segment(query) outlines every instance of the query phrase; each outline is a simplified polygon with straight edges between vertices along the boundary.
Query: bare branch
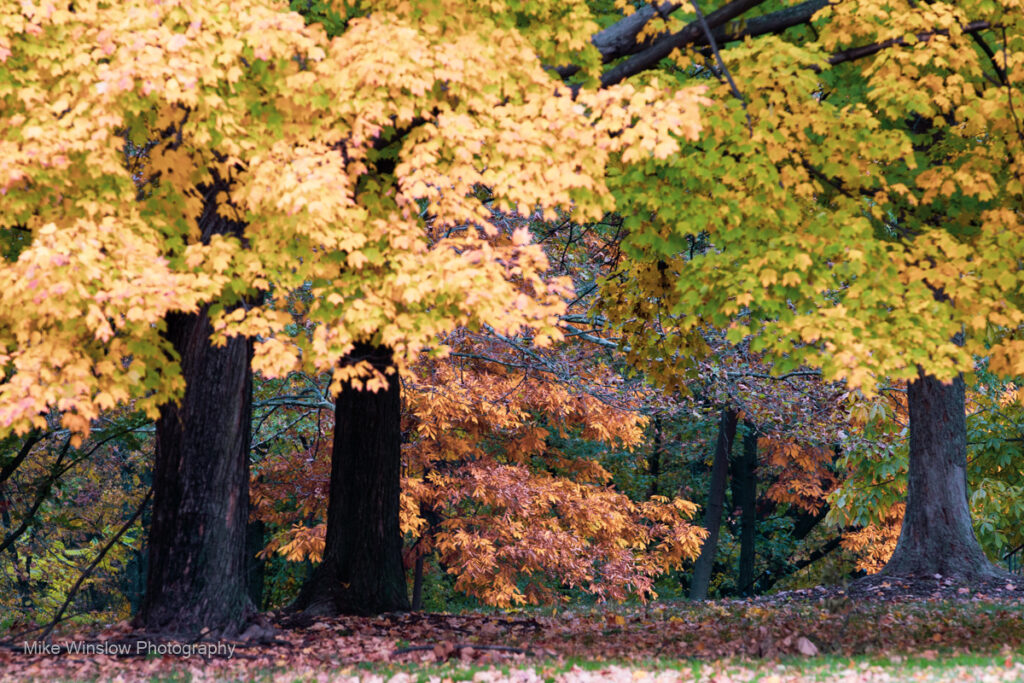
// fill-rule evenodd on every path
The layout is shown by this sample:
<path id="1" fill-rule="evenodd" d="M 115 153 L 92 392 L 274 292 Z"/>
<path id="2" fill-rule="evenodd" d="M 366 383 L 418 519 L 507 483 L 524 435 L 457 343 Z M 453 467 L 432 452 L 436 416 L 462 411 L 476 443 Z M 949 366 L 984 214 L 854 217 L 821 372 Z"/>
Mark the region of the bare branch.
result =
<path id="1" fill-rule="evenodd" d="M 89 577 L 109 551 L 121 537 L 137 520 L 152 497 L 153 490 L 151 486 L 141 503 L 134 513 L 100 551 L 87 568 L 81 572 L 79 577 L 68 593 L 64 602 L 54 617 L 40 636 L 42 640 L 47 639 L 55 627 L 61 620 L 67 608 L 77 594 L 84 580 Z"/>

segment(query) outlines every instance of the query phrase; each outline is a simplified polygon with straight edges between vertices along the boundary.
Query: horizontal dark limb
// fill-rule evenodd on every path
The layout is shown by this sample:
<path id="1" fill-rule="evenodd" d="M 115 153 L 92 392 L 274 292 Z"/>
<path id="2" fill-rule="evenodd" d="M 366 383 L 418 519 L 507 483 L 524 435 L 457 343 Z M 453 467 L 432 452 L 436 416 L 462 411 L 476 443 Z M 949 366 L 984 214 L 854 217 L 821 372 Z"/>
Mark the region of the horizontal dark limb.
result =
<path id="1" fill-rule="evenodd" d="M 593 36 L 593 42 L 605 63 L 623 57 L 629 57 L 601 75 L 601 87 L 607 87 L 654 67 L 676 49 L 708 46 L 708 40 L 700 22 L 695 20 L 676 33 L 660 35 L 640 42 L 638 36 L 643 27 L 656 16 L 664 16 L 679 9 L 680 3 L 666 2 L 658 6 L 648 5 Z M 807 0 L 803 3 L 758 17 L 742 20 L 741 16 L 766 0 L 735 0 L 705 17 L 716 43 L 722 43 L 781 32 L 787 29 L 810 21 L 814 14 L 828 5 L 830 0 Z M 907 45 L 902 37 L 838 51 L 829 57 L 829 64 L 835 65 L 871 56 L 891 47 Z M 973 21 L 962 27 L 964 33 L 975 35 L 995 27 L 989 21 Z M 917 42 L 926 42 L 936 35 L 949 36 L 947 28 L 917 33 Z M 579 70 L 576 65 L 557 68 L 560 77 L 568 78 Z"/>
<path id="2" fill-rule="evenodd" d="M 663 59 L 667 58 L 673 50 L 695 44 L 702 40 L 704 25 L 698 20 L 691 22 L 678 32 L 662 37 L 649 47 L 631 56 L 602 75 L 600 87 L 608 87 L 655 66 Z M 705 19 L 708 29 L 714 30 L 766 1 L 767 0 L 736 0 L 707 15 Z"/>
<path id="3" fill-rule="evenodd" d="M 906 41 L 902 37 L 856 47 L 835 53 L 828 58 L 829 64 L 834 65 L 870 56 L 894 46 L 906 46 Z M 992 24 L 987 21 L 973 21 L 961 28 L 964 33 L 973 34 L 993 28 Z M 949 31 L 945 29 L 936 29 L 936 30 L 918 33 L 916 37 L 918 42 L 926 42 L 937 36 L 949 36 Z"/>
<path id="4" fill-rule="evenodd" d="M 462 650 L 469 649 L 480 651 L 489 651 L 506 652 L 531 656 L 535 655 L 533 650 L 509 646 L 489 645 L 466 643 L 459 643 L 457 644 L 452 644 L 451 654 L 457 653 Z M 391 652 L 392 656 L 418 651 L 433 651 L 439 644 L 427 645 L 412 646 L 396 649 Z"/>

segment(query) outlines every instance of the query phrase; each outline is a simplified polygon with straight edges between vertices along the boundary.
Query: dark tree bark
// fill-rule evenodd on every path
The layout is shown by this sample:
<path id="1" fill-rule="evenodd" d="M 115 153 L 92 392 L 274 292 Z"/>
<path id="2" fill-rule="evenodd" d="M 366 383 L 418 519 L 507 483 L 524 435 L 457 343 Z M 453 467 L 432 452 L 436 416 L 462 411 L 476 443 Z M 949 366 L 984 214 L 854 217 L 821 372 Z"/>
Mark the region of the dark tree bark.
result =
<path id="1" fill-rule="evenodd" d="M 265 525 L 263 521 L 257 519 L 248 523 L 246 531 L 246 582 L 249 599 L 258 611 L 263 609 L 263 596 L 265 585 L 265 561 L 256 556 L 263 550 L 266 541 L 265 536 Z M 252 517 L 252 506 L 250 506 L 250 520 Z"/>
<path id="2" fill-rule="evenodd" d="M 729 459 L 737 428 L 737 413 L 730 408 L 724 408 L 721 413 L 709 488 L 708 500 L 705 512 L 705 527 L 708 533 L 694 567 L 689 596 L 691 600 L 705 600 L 708 592 L 723 510 Z"/>
<path id="3" fill-rule="evenodd" d="M 961 376 L 946 384 L 922 373 L 907 386 L 910 423 L 909 465 L 906 511 L 900 536 L 893 555 L 880 574 L 887 576 L 929 576 L 938 574 L 970 582 L 1000 577 L 1003 573 L 988 561 L 975 536 L 969 510 L 966 473 L 966 432 L 964 383 Z"/>
<path id="4" fill-rule="evenodd" d="M 660 490 L 659 483 L 661 468 L 661 459 L 663 447 L 663 432 L 662 419 L 661 415 L 655 415 L 654 420 L 654 430 L 652 450 L 647 460 L 649 473 L 651 481 L 648 491 L 648 498 L 658 495 Z"/>
<path id="5" fill-rule="evenodd" d="M 601 87 L 605 88 L 623 81 L 629 77 L 652 68 L 670 55 L 672 51 L 694 44 L 701 38 L 705 25 L 712 31 L 732 20 L 740 17 L 745 13 L 767 0 L 735 0 L 707 14 L 703 22 L 694 20 L 678 31 L 655 41 L 652 45 L 634 54 L 616 65 L 601 76 Z"/>
<path id="6" fill-rule="evenodd" d="M 204 628 L 226 636 L 237 632 L 252 609 L 246 592 L 245 534 L 249 508 L 248 493 L 252 379 L 250 369 L 252 343 L 237 336 L 218 348 L 211 344 L 212 327 L 205 308 L 196 314 L 173 314 L 167 317 L 165 334 L 179 356 L 186 389 L 180 404 L 163 406 L 156 424 L 156 457 L 153 474 L 154 497 L 149 535 L 149 556 L 146 594 L 135 623 L 146 630 L 195 635 Z M 210 188 L 199 224 L 204 241 L 214 234 L 242 235 L 243 226 L 218 216 L 213 198 L 219 187 Z"/>
<path id="7" fill-rule="evenodd" d="M 168 316 L 166 333 L 180 356 L 187 389 L 180 404 L 162 407 L 157 423 L 156 456 L 153 479 L 155 492 L 149 540 L 149 570 L 146 593 L 138 623 L 146 629 L 190 634 L 205 628 L 224 633 L 234 632 L 246 618 L 249 604 L 245 582 L 245 534 L 248 512 L 248 457 L 251 411 L 250 341 L 234 337 L 223 347 L 212 347 L 209 338 L 213 330 L 205 311 L 197 314 Z"/>
<path id="8" fill-rule="evenodd" d="M 667 32 L 641 41 L 637 39 L 646 25 L 658 15 L 667 16 L 689 3 L 662 2 L 656 9 L 653 3 L 646 4 L 630 15 L 593 35 L 592 42 L 601 54 L 604 63 L 639 52 L 668 37 Z M 719 44 L 749 36 L 753 37 L 770 33 L 779 33 L 790 27 L 809 22 L 813 14 L 826 6 L 828 0 L 807 0 L 799 4 L 761 16 L 712 27 L 714 37 Z M 693 45 L 703 45 L 707 40 L 701 33 L 693 37 Z"/>
<path id="9" fill-rule="evenodd" d="M 425 576 L 425 560 L 432 551 L 429 547 L 441 523 L 442 519 L 433 507 L 420 503 L 419 513 L 427 521 L 427 528 L 411 550 L 415 552 L 413 583 L 413 591 L 411 608 L 414 612 L 422 609 L 422 599 Z M 429 473 L 431 468 L 426 468 L 423 473 L 424 479 Z"/>
<path id="10" fill-rule="evenodd" d="M 416 558 L 414 566 L 414 577 L 413 594 L 411 608 L 414 611 L 420 611 L 422 608 L 422 598 L 424 577 L 425 561 L 425 554 L 419 554 Z"/>
<path id="11" fill-rule="evenodd" d="M 731 476 L 733 504 L 740 512 L 740 552 L 738 564 L 737 585 L 741 594 L 748 594 L 752 591 L 756 556 L 755 545 L 757 518 L 756 503 L 757 433 L 754 427 L 748 424 L 744 432 L 742 455 L 733 459 Z"/>
<path id="12" fill-rule="evenodd" d="M 358 390 L 345 382 L 337 398 L 324 558 L 292 607 L 313 615 L 346 614 L 369 615 L 410 609 L 401 554 L 401 536 L 399 526 L 400 454 L 400 383 L 390 349 L 358 343 L 351 356 L 351 363 L 366 360 L 382 372 L 389 370 L 387 388 L 376 393 Z"/>
<path id="13" fill-rule="evenodd" d="M 38 429 L 32 429 L 24 438 L 13 435 L 4 440 L 2 445 L 5 452 L 1 454 L 0 461 L 3 465 L 0 469 L 0 502 L 4 493 L 4 484 L 17 470 L 35 445 L 43 439 L 43 432 Z M 13 446 L 20 440 L 16 453 Z M 6 511 L 6 507 L 0 504 L 0 510 Z M 10 456 L 6 451 L 10 448 Z"/>

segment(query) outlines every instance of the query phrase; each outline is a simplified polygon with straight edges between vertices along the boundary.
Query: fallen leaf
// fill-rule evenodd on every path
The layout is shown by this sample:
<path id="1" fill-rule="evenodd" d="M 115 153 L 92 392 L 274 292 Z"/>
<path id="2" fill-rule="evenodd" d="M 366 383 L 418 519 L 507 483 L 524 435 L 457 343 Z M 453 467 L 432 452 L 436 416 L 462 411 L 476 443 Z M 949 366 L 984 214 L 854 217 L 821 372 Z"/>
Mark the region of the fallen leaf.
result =
<path id="1" fill-rule="evenodd" d="M 806 656 L 813 656 L 818 655 L 819 651 L 816 645 L 806 637 L 800 636 L 796 642 L 796 649 L 802 654 Z"/>
<path id="2" fill-rule="evenodd" d="M 456 647 L 450 642 L 444 641 L 434 645 L 433 652 L 436 658 L 440 661 L 447 660 Z"/>

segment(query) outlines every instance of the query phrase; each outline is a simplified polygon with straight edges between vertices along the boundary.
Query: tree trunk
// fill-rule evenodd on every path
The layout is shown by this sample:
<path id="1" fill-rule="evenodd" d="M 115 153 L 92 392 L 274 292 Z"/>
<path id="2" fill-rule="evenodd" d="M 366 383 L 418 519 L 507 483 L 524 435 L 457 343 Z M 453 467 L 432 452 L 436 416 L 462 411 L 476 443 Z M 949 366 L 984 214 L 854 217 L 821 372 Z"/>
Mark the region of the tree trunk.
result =
<path id="1" fill-rule="evenodd" d="M 654 418 L 654 430 L 652 450 L 648 458 L 648 469 L 651 480 L 648 491 L 648 498 L 659 495 L 660 491 L 659 483 L 661 467 L 661 458 L 663 447 L 663 435 L 662 418 L 660 414 L 656 414 Z"/>
<path id="2" fill-rule="evenodd" d="M 146 593 L 138 623 L 147 630 L 196 633 L 205 627 L 224 634 L 235 632 L 247 616 L 248 601 L 245 578 L 245 534 L 248 512 L 248 456 L 251 410 L 250 341 L 234 337 L 223 347 L 213 347 L 209 340 L 212 329 L 205 310 L 198 314 L 168 316 L 167 335 L 181 357 L 182 371 L 187 384 L 181 404 L 162 407 L 156 427 L 156 458 L 153 477 L 155 492 L 149 540 L 149 570 Z"/>
<path id="3" fill-rule="evenodd" d="M 402 541 L 399 526 L 400 464 L 400 383 L 390 349 L 357 343 L 350 362 L 368 361 L 381 372 L 390 369 L 387 388 L 375 393 L 356 389 L 346 382 L 337 397 L 330 487 L 324 557 L 293 606 L 312 615 L 347 614 L 369 615 L 410 609 L 401 554 Z"/>
<path id="4" fill-rule="evenodd" d="M 148 545 L 149 556 L 146 592 L 136 623 L 142 629 L 188 635 L 208 628 L 215 634 L 230 635 L 236 633 L 252 609 L 246 592 L 245 538 L 249 506 L 248 493 L 252 379 L 250 369 L 252 345 L 249 339 L 235 337 L 219 348 L 210 343 L 212 328 L 205 308 L 196 314 L 169 314 L 165 334 L 180 357 L 181 370 L 187 386 L 180 404 L 163 406 L 156 424 L 156 456 L 153 474 L 154 497 Z M 218 216 L 213 198 L 218 188 L 210 188 L 199 224 L 204 241 L 212 234 L 241 234 L 243 226 Z"/>
<path id="5" fill-rule="evenodd" d="M 907 387 L 910 424 L 909 465 L 906 511 L 895 551 L 881 573 L 886 576 L 930 576 L 936 574 L 969 582 L 999 577 L 1003 573 L 988 561 L 975 536 L 971 520 L 967 494 L 965 392 L 963 379 L 959 376 L 948 385 L 922 373 Z"/>
<path id="6" fill-rule="evenodd" d="M 740 520 L 740 552 L 738 565 L 737 582 L 738 591 L 745 595 L 753 593 L 755 561 L 755 545 L 757 518 L 756 506 L 757 486 L 756 476 L 757 456 L 757 432 L 752 425 L 747 424 L 744 434 L 742 455 L 733 460 L 732 477 L 733 505 L 741 511 Z"/>
<path id="7" fill-rule="evenodd" d="M 265 561 L 256 556 L 263 550 L 265 543 L 265 523 L 261 520 L 257 519 L 248 523 L 246 531 L 246 577 L 247 593 L 251 602 L 257 611 L 263 610 L 265 582 Z M 252 506 L 250 506 L 250 519 L 252 519 Z"/>
<path id="8" fill-rule="evenodd" d="M 414 611 L 420 611 L 422 608 L 422 594 L 424 578 L 425 562 L 425 554 L 419 554 L 416 558 L 414 566 L 414 573 L 413 594 L 411 608 Z"/>
<path id="9" fill-rule="evenodd" d="M 708 533 L 694 567 L 689 596 L 691 600 L 703 600 L 707 598 L 714 558 L 716 550 L 724 502 L 729 459 L 737 427 L 737 413 L 730 408 L 724 408 L 721 413 L 719 428 L 711 474 L 708 498 L 705 514 L 705 527 Z"/>

